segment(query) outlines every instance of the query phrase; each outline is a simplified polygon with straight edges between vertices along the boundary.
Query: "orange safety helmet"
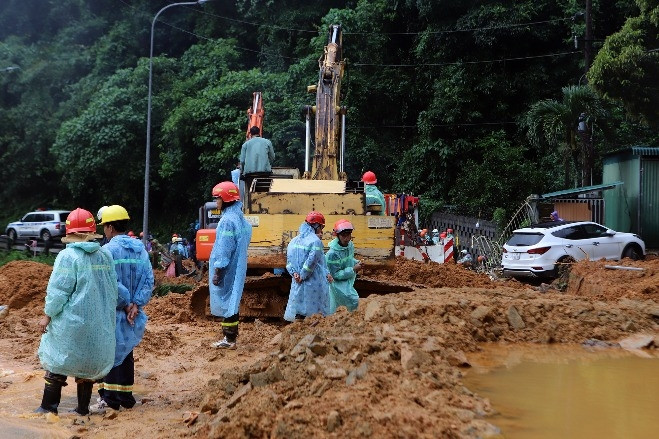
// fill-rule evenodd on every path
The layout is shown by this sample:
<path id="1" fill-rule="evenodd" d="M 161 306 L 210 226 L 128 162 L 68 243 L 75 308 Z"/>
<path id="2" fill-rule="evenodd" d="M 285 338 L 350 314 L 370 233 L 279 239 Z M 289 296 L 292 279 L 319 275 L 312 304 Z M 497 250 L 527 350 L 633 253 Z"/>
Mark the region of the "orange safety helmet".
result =
<path id="1" fill-rule="evenodd" d="M 366 171 L 363 175 L 361 181 L 367 184 L 373 184 L 377 183 L 377 179 L 375 173 L 371 171 Z"/>
<path id="2" fill-rule="evenodd" d="M 221 198 L 225 202 L 237 201 L 240 200 L 240 195 L 238 187 L 233 183 L 229 181 L 225 181 L 217 184 L 212 190 L 212 196 L 215 198 Z"/>
<path id="3" fill-rule="evenodd" d="M 80 208 L 77 208 L 69 214 L 66 220 L 66 234 L 77 233 L 81 232 L 86 233 L 96 233 L 96 223 L 94 217 L 91 212 Z"/>
<path id="4" fill-rule="evenodd" d="M 310 224 L 319 224 L 324 226 L 325 224 L 325 219 L 322 213 L 316 211 L 312 211 L 306 216 L 305 221 Z"/>
<path id="5" fill-rule="evenodd" d="M 337 235 L 344 231 L 349 230 L 351 231 L 355 229 L 351 222 L 345 219 L 339 219 L 334 225 L 333 231 L 333 235 Z"/>
<path id="6" fill-rule="evenodd" d="M 427 229 L 422 229 L 419 234 L 421 237 L 425 237 L 427 233 Z"/>

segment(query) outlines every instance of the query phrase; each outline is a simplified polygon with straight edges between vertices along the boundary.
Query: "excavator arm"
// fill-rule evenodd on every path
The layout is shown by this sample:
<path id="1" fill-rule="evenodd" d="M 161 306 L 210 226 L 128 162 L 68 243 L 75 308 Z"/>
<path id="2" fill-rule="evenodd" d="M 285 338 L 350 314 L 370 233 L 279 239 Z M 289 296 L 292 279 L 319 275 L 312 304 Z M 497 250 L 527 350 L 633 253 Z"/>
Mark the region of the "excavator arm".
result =
<path id="1" fill-rule="evenodd" d="M 339 158 L 343 158 L 345 132 L 344 127 L 346 108 L 340 106 L 341 81 L 343 76 L 345 64 L 342 55 L 342 34 L 340 25 L 330 25 L 328 42 L 324 49 L 323 55 L 319 60 L 319 77 L 317 85 L 308 87 L 309 92 L 316 92 L 316 106 L 311 108 L 315 111 L 315 148 L 310 175 L 305 173 L 305 178 L 316 180 L 345 180 L 342 163 L 339 170 Z"/>
<path id="2" fill-rule="evenodd" d="M 248 123 L 246 133 L 246 139 L 248 140 L 253 136 L 249 133 L 252 126 L 257 126 L 262 135 L 263 120 L 265 113 L 263 105 L 262 96 L 261 92 L 253 92 L 253 102 L 251 107 L 247 111 L 248 119 Z"/>

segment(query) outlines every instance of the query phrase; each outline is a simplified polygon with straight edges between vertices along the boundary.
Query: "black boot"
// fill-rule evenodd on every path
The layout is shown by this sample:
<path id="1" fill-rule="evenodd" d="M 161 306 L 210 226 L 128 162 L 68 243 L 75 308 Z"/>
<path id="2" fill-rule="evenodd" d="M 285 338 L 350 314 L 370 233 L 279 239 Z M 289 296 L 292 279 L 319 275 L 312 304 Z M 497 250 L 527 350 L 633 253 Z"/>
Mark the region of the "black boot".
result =
<path id="1" fill-rule="evenodd" d="M 58 407 L 60 402 L 61 396 L 61 391 L 62 385 L 60 382 L 47 380 L 45 385 L 44 390 L 42 401 L 40 407 L 34 412 L 39 413 L 46 413 L 50 412 L 58 415 Z"/>
<path id="2" fill-rule="evenodd" d="M 93 381 L 82 381 L 77 383 L 77 406 L 74 412 L 80 415 L 89 415 L 89 406 L 92 394 L 93 388 Z"/>

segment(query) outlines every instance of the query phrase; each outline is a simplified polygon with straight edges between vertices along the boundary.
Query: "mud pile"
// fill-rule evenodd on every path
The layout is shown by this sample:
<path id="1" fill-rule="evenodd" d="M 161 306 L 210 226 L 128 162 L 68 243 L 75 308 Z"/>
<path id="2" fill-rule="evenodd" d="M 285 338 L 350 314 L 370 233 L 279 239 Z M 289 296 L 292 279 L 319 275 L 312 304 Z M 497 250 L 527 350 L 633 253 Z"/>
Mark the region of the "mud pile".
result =
<path id="1" fill-rule="evenodd" d="M 272 351 L 268 358 L 236 371 L 225 372 L 220 379 L 211 381 L 198 410 L 204 414 L 195 431 L 196 437 L 389 437 L 393 434 L 402 437 L 477 437 L 497 430 L 483 418 L 492 412 L 489 403 L 462 386 L 460 369 L 469 366 L 465 353 L 477 350 L 480 342 L 582 343 L 588 339 L 616 340 L 637 331 L 654 331 L 658 310 L 638 302 L 615 305 L 567 295 L 503 287 L 498 289 L 427 289 L 406 293 L 370 297 L 360 302 L 359 310 L 351 314 L 344 309 L 326 318 L 314 317 L 287 326 L 280 335 L 271 340 Z"/>
<path id="2" fill-rule="evenodd" d="M 574 295 L 588 297 L 598 300 L 616 300 L 624 297 L 642 300 L 652 299 L 659 300 L 659 258 L 650 257 L 646 261 L 634 261 L 627 259 L 620 261 L 582 261 L 573 265 L 569 275 L 569 279 L 566 293 Z M 614 269 L 606 268 L 606 266 L 630 267 L 637 270 Z"/>

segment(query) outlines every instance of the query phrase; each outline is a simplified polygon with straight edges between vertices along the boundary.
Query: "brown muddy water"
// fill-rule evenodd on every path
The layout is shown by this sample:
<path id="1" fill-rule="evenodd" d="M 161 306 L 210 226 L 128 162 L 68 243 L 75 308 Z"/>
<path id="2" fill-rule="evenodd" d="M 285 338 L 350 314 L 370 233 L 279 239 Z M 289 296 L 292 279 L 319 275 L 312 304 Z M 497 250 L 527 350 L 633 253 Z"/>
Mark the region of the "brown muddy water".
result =
<path id="1" fill-rule="evenodd" d="M 659 358 L 644 351 L 636 354 L 614 348 L 595 350 L 588 350 L 580 346 L 495 346 L 485 345 L 480 353 L 471 355 L 469 359 L 473 367 L 466 372 L 463 382 L 469 390 L 488 398 L 497 414 L 486 419 L 501 429 L 501 436 L 508 439 L 591 438 L 642 438 L 659 437 Z"/>

